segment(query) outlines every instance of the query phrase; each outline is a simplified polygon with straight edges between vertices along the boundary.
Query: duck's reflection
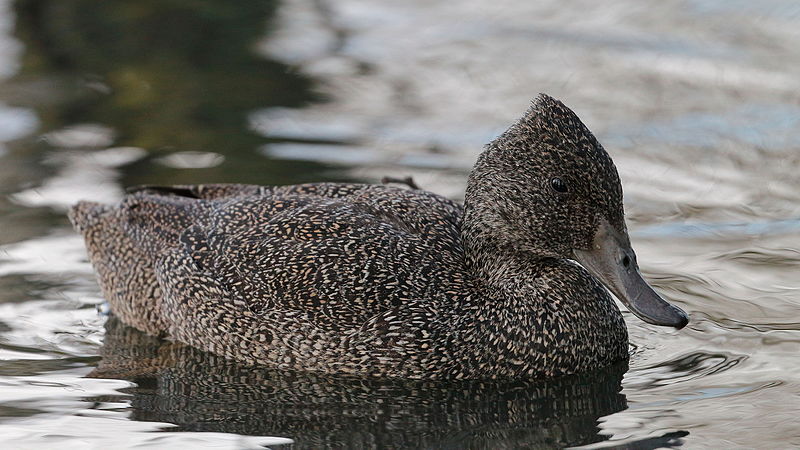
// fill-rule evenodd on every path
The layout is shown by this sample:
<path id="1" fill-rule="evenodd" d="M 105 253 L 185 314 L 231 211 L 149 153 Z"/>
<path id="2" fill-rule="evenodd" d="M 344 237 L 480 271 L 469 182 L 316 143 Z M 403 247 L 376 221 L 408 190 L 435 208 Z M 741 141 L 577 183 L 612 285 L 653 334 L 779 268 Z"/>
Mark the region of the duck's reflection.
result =
<path id="1" fill-rule="evenodd" d="M 628 366 L 624 363 L 596 372 L 544 382 L 519 381 L 507 382 L 434 382 L 345 378 L 306 373 L 284 372 L 244 366 L 189 347 L 152 338 L 112 318 L 106 324 L 107 333 L 100 363 L 90 376 L 127 379 L 137 383 L 138 387 L 130 389 L 134 420 L 171 422 L 185 430 L 228 432 L 251 435 L 269 435 L 293 438 L 297 447 L 520 448 L 575 446 L 604 440 L 597 426 L 597 418 L 626 409 L 626 398 L 620 393 L 622 377 Z"/>

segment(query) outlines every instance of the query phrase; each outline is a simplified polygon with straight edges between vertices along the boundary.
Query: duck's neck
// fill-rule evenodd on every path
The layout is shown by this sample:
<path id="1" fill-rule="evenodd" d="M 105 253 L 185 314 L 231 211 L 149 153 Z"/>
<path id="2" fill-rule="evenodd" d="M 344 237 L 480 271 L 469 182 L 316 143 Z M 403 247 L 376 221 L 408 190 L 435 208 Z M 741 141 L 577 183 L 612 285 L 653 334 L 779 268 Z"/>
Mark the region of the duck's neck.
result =
<path id="1" fill-rule="evenodd" d="M 519 233 L 502 215 L 508 208 L 503 203 L 503 197 L 496 192 L 496 181 L 498 174 L 494 172 L 493 166 L 485 161 L 490 157 L 488 149 L 479 159 L 469 178 L 465 196 L 464 211 L 460 228 L 461 238 L 468 269 L 476 280 L 482 285 L 500 288 L 509 288 L 522 278 L 535 276 L 535 269 L 538 262 L 545 259 L 551 259 L 553 255 L 538 252 L 529 245 L 525 245 L 513 237 Z"/>
<path id="2" fill-rule="evenodd" d="M 455 315 L 450 329 L 459 331 L 452 333 L 452 348 L 462 348 L 473 362 L 467 375 L 472 378 L 491 377 L 551 377 L 587 371 L 627 358 L 628 342 L 626 329 L 621 313 L 604 289 L 590 278 L 588 274 L 578 266 L 563 260 L 544 259 L 535 265 L 537 273 L 533 275 L 514 263 L 509 263 L 511 268 L 521 274 L 519 280 L 502 279 L 499 284 L 480 286 L 468 300 L 468 307 L 459 309 Z"/>
<path id="3" fill-rule="evenodd" d="M 474 352 L 475 370 L 470 376 L 534 377 L 563 375 L 590 370 L 627 357 L 627 332 L 621 313 L 605 290 L 582 268 L 571 262 L 545 255 L 530 254 L 495 238 L 483 228 L 480 218 L 471 216 L 467 207 L 462 226 L 462 236 L 467 266 L 476 284 L 475 294 L 469 301 L 474 314 L 468 315 L 460 311 L 453 328 L 467 330 L 468 334 L 455 334 L 458 341 L 471 342 L 470 351 Z M 485 367 L 494 367 L 492 374 L 481 372 Z"/>
<path id="4" fill-rule="evenodd" d="M 524 282 L 536 277 L 538 264 L 547 258 L 533 254 L 528 254 L 519 250 L 512 245 L 493 238 L 482 233 L 480 228 L 466 222 L 467 216 L 465 211 L 465 221 L 462 225 L 462 239 L 467 267 L 474 280 L 481 285 L 490 288 L 497 289 L 511 293 L 524 294 Z"/>

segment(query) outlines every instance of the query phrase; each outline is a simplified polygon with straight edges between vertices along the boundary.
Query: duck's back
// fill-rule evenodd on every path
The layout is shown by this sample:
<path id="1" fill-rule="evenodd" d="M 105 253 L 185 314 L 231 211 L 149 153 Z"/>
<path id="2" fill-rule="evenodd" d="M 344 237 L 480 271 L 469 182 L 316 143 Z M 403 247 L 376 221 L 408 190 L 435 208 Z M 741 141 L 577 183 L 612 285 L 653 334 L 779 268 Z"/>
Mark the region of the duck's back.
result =
<path id="1" fill-rule="evenodd" d="M 214 334 L 239 327 L 269 327 L 270 317 L 299 316 L 305 323 L 341 336 L 392 310 L 428 304 L 432 309 L 464 290 L 463 256 L 458 229 L 462 207 L 430 192 L 377 185 L 311 184 L 279 187 L 243 185 L 206 185 L 163 188 L 145 187 L 131 194 L 115 207 L 83 202 L 71 210 L 70 219 L 84 236 L 102 288 L 113 309 L 122 320 L 150 334 L 165 335 L 213 350 Z M 219 325 L 221 321 L 246 321 L 232 327 Z"/>

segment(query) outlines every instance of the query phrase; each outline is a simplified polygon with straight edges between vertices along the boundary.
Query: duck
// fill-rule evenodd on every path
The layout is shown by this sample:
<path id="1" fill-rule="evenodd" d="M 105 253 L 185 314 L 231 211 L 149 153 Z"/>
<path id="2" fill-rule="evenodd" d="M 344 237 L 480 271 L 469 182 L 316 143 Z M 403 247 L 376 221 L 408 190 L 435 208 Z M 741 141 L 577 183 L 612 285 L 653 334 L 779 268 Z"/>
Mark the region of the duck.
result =
<path id="1" fill-rule="evenodd" d="M 591 371 L 630 358 L 626 321 L 609 290 L 637 317 L 651 324 L 682 329 L 690 320 L 683 310 L 665 301 L 643 278 L 626 227 L 620 178 L 609 154 L 573 111 L 551 96 L 540 94 L 521 118 L 484 148 L 468 177 L 463 204 L 411 185 L 322 183 L 281 186 L 214 184 L 133 187 L 119 203 L 111 205 L 82 201 L 72 207 L 67 216 L 83 238 L 100 287 L 115 316 L 135 329 L 250 365 L 349 376 L 445 380 L 472 379 L 543 379 Z"/>

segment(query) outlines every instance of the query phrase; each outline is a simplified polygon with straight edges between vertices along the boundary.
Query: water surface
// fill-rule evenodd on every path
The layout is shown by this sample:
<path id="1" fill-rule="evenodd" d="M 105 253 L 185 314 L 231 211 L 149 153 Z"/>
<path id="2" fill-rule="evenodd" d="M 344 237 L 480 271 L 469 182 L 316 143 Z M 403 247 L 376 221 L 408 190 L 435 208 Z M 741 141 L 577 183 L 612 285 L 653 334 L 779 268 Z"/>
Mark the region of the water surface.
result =
<path id="1" fill-rule="evenodd" d="M 442 3 L 339 0 L 266 2 L 162 1 L 0 0 L 0 435 L 8 447 L 255 447 L 293 442 L 295 447 L 545 448 L 575 446 L 589 447 L 786 448 L 800 445 L 800 280 L 800 8 L 792 1 L 732 2 L 701 0 L 643 5 L 638 2 L 463 0 Z M 80 199 L 116 201 L 127 186 L 145 183 L 243 182 L 273 184 L 327 180 L 376 181 L 385 175 L 412 176 L 425 188 L 459 200 L 469 169 L 482 146 L 519 116 L 539 91 L 561 98 L 581 116 L 614 158 L 623 181 L 629 226 L 644 274 L 663 295 L 692 314 L 690 326 L 678 332 L 646 325 L 625 311 L 632 342 L 630 363 L 549 382 L 480 383 L 430 383 L 364 380 L 278 372 L 243 366 L 182 346 L 148 337 L 109 318 L 80 241 L 63 216 L 68 205 Z"/>

